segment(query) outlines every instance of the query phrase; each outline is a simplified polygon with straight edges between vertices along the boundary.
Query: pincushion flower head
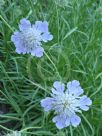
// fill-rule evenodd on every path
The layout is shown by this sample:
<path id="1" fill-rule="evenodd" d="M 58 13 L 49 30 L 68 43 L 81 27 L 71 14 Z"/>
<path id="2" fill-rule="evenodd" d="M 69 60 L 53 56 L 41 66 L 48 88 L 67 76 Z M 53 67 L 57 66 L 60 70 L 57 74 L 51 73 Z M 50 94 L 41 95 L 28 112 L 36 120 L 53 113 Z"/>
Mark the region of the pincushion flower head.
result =
<path id="1" fill-rule="evenodd" d="M 77 113 L 81 113 L 83 111 L 81 110 L 87 111 L 92 103 L 92 101 L 86 95 L 82 95 L 84 91 L 83 90 L 80 85 L 79 81 L 75 80 L 74 80 L 67 83 L 66 90 L 64 84 L 58 81 L 56 81 L 54 82 L 51 94 L 51 97 L 46 97 L 45 99 L 41 100 L 41 105 L 44 109 L 45 111 L 54 110 L 55 117 L 51 120 L 57 125 L 55 126 L 59 129 L 61 129 L 70 125 L 76 127 L 80 124 L 81 120 Z"/>
<path id="2" fill-rule="evenodd" d="M 16 52 L 20 54 L 23 53 L 21 54 L 31 53 L 31 55 L 38 57 L 44 56 L 43 55 L 44 50 L 42 46 L 41 48 L 42 42 L 47 42 L 53 39 L 53 37 L 48 30 L 48 22 L 46 21 L 36 21 L 35 24 L 31 24 L 30 21 L 24 18 L 25 19 L 21 19 L 20 22 L 19 27 L 20 31 L 18 31 L 14 32 L 14 33 L 11 37 L 11 41 L 15 44 L 16 48 Z"/>

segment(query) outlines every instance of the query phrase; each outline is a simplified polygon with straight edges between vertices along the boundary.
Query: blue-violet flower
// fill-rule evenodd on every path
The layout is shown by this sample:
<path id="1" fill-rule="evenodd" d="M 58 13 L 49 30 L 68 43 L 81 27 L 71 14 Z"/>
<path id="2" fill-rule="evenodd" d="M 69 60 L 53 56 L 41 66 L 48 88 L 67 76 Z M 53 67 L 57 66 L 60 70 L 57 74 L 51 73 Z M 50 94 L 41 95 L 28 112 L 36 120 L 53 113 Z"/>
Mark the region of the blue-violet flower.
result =
<path id="1" fill-rule="evenodd" d="M 66 90 L 64 84 L 58 81 L 56 81 L 54 82 L 51 94 L 51 97 L 46 97 L 45 99 L 41 100 L 41 105 L 44 109 L 45 111 L 54 110 L 54 112 L 56 116 L 51 120 L 57 125 L 55 126 L 59 129 L 61 129 L 70 125 L 76 127 L 80 124 L 81 120 L 79 116 L 76 114 L 77 112 L 81 113 L 82 112 L 81 110 L 87 111 L 92 103 L 92 101 L 86 95 L 82 95 L 84 91 L 83 90 L 80 85 L 79 81 L 75 80 L 68 82 L 67 85 Z"/>
<path id="2" fill-rule="evenodd" d="M 42 42 L 47 42 L 53 39 L 53 37 L 48 30 L 48 22 L 46 21 L 36 21 L 35 24 L 33 24 L 31 25 L 30 21 L 24 18 L 20 20 L 20 21 L 19 27 L 20 31 L 13 32 L 15 33 L 11 36 L 11 41 L 15 44 L 16 48 L 16 52 L 19 54 L 23 53 L 21 54 L 31 53 L 31 55 L 38 57 L 44 56 L 43 55 L 44 50 L 42 46 L 41 48 Z"/>

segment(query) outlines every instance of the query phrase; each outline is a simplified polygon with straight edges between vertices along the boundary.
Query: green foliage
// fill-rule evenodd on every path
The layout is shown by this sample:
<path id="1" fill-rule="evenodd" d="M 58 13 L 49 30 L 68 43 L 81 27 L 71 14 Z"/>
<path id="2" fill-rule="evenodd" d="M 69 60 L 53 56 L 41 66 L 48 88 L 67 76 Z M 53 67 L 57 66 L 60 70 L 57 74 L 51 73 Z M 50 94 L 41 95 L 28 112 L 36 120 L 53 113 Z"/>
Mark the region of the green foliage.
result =
<path id="1" fill-rule="evenodd" d="M 99 0 L 64 0 L 62 4 L 60 0 L 20 0 L 22 1 L 14 0 L 2 0 L 0 3 L 0 106 L 0 132 L 2 135 L 12 130 L 19 130 L 23 136 L 89 136 L 102 136 L 102 60 L 102 24 L 101 20 L 102 16 L 102 2 Z M 83 112 L 82 117 L 82 121 L 81 125 L 76 128 L 68 127 L 62 130 L 58 130 L 52 122 L 51 120 L 54 114 L 44 113 L 44 112 L 40 105 L 40 100 L 49 95 L 52 84 L 55 80 L 61 80 L 64 82 L 66 82 L 74 79 L 79 80 L 86 93 L 92 99 L 93 103 L 90 110 L 87 112 Z M 14 30 L 17 30 L 19 21 L 19 20 L 24 17 L 28 18 L 32 22 L 39 20 L 46 20 L 49 22 L 49 26 L 50 30 L 54 37 L 52 41 L 46 44 L 42 44 L 48 56 L 45 55 L 40 59 L 33 57 L 30 55 L 22 55 L 16 54 L 14 45 L 11 42 L 11 36 Z M 50 57 L 51 61 L 47 58 Z M 58 74 L 59 71 L 60 77 Z"/>

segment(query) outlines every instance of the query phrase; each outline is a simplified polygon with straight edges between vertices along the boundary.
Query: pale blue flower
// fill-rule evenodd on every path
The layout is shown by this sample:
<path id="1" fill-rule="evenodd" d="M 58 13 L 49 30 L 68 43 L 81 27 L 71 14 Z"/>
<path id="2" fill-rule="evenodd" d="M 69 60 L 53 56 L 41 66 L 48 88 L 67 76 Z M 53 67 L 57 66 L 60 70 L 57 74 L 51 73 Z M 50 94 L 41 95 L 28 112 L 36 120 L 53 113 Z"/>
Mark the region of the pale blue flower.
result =
<path id="1" fill-rule="evenodd" d="M 79 81 L 75 80 L 72 81 L 68 82 L 66 87 L 66 89 L 64 84 L 58 81 L 55 81 L 53 85 L 51 96 L 52 97 L 46 97 L 45 99 L 41 100 L 41 105 L 44 109 L 45 111 L 54 110 L 54 114 L 57 115 L 51 120 L 57 125 L 55 126 L 59 129 L 61 129 L 70 125 L 76 127 L 80 124 L 81 120 L 79 116 L 76 114 L 77 112 L 81 113 L 82 112 L 81 110 L 87 111 L 92 103 L 92 101 L 86 95 L 82 95 L 84 91 L 83 90 L 80 85 Z"/>
<path id="2" fill-rule="evenodd" d="M 30 21 L 24 18 L 24 19 L 21 20 L 19 26 L 20 31 L 18 31 L 14 32 L 14 33 L 11 37 L 11 41 L 14 42 L 16 48 L 16 52 L 20 54 L 23 53 L 21 54 L 31 53 L 31 55 L 38 57 L 44 56 L 43 55 L 44 50 L 43 47 L 41 47 L 42 43 L 43 42 L 47 42 L 52 40 L 53 38 L 53 37 L 48 30 L 48 22 L 46 21 L 36 21 L 35 24 L 31 24 Z"/>
<path id="3" fill-rule="evenodd" d="M 12 133 L 8 133 L 7 135 L 4 136 L 21 136 L 21 132 L 19 131 L 14 131 Z"/>

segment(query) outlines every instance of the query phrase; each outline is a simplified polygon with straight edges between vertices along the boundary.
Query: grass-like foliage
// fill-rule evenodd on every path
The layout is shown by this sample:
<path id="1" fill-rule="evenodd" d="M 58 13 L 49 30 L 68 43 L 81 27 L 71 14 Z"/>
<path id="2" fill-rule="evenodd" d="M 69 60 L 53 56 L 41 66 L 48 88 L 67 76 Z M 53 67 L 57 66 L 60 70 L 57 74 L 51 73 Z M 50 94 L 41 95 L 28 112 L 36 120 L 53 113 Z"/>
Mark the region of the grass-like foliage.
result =
<path id="1" fill-rule="evenodd" d="M 0 130 L 1 136 L 6 135 L 10 135 L 14 130 L 17 134 L 19 133 L 15 131 L 20 131 L 20 134 L 16 136 L 85 136 L 102 136 L 102 1 L 100 0 L 18 0 L 0 0 Z M 81 85 L 84 90 L 86 95 L 92 100 L 92 104 L 89 111 L 81 113 L 81 124 L 76 128 L 70 126 L 66 128 L 60 130 L 56 128 L 55 124 L 52 122 L 53 112 L 44 112 L 44 110 L 41 106 L 40 101 L 46 97 L 51 93 L 51 88 L 53 84 L 56 80 L 61 80 L 64 84 L 72 80 L 76 80 L 80 81 Z M 23 18 L 27 18 L 33 23 L 38 20 L 44 20 L 48 21 L 49 25 L 49 30 L 53 36 L 53 40 L 47 43 L 43 43 L 43 47 L 45 51 L 44 55 L 40 58 L 34 57 L 29 54 L 17 54 L 15 51 L 15 47 L 11 40 L 11 36 L 15 30 L 18 30 L 18 22 Z"/>

